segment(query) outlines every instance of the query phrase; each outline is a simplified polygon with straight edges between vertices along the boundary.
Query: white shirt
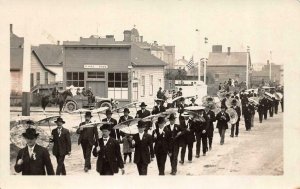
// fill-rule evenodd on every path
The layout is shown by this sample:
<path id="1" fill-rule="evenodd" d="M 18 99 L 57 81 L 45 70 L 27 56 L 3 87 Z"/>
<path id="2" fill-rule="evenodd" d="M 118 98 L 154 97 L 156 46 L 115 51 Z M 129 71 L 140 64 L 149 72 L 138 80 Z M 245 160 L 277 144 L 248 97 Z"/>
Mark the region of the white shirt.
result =
<path id="1" fill-rule="evenodd" d="M 58 127 L 58 131 L 59 137 L 61 136 L 61 132 L 62 128 L 59 129 Z"/>
<path id="2" fill-rule="evenodd" d="M 31 157 L 33 153 L 35 145 L 32 147 L 28 146 L 29 157 Z"/>
<path id="3" fill-rule="evenodd" d="M 139 133 L 140 140 L 142 140 L 144 133 Z"/>
<path id="4" fill-rule="evenodd" d="M 171 131 L 173 131 L 174 127 L 174 123 L 173 125 L 170 124 Z"/>
<path id="5" fill-rule="evenodd" d="M 159 133 L 162 134 L 164 128 L 159 128 Z"/>
<path id="6" fill-rule="evenodd" d="M 109 137 L 105 138 L 103 138 L 104 145 L 105 147 L 109 139 Z"/>
<path id="7" fill-rule="evenodd" d="M 190 119 L 186 120 L 185 121 L 186 126 L 189 126 L 188 122 L 189 124 L 189 120 Z"/>

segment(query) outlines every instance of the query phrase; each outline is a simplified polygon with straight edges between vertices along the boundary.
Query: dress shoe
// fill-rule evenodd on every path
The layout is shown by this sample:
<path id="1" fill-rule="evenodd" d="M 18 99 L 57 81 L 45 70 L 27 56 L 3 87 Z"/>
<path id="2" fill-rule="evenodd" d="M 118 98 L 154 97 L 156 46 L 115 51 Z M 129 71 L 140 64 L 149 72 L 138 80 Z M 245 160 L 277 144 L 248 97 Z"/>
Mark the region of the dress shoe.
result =
<path id="1" fill-rule="evenodd" d="M 179 163 L 184 164 L 184 161 L 179 161 Z"/>
<path id="2" fill-rule="evenodd" d="M 171 175 L 176 175 L 176 172 L 171 172 Z"/>
<path id="3" fill-rule="evenodd" d="M 89 169 L 86 167 L 84 169 L 85 172 L 88 172 Z"/>
<path id="4" fill-rule="evenodd" d="M 230 137 L 235 137 L 232 135 L 230 135 Z"/>
<path id="5" fill-rule="evenodd" d="M 199 155 L 194 156 L 197 158 L 198 158 L 201 156 Z"/>
<path id="6" fill-rule="evenodd" d="M 203 153 L 203 156 L 206 156 L 206 153 Z"/>

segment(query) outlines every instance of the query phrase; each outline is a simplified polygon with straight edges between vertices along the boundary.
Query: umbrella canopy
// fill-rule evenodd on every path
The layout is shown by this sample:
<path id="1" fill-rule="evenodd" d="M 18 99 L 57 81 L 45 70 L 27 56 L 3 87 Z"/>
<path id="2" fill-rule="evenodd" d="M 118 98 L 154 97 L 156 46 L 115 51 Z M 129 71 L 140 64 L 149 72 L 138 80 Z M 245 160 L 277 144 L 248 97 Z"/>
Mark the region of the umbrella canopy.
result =
<path id="1" fill-rule="evenodd" d="M 272 94 L 268 92 L 265 92 L 265 94 L 272 98 L 274 97 L 275 99 L 275 95 Z"/>
<path id="2" fill-rule="evenodd" d="M 110 124 L 107 122 L 94 122 L 87 124 L 81 126 L 79 127 L 85 128 L 91 128 L 96 126 L 100 126 L 100 127 L 104 124 Z M 75 126 L 72 128 L 80 128 L 78 127 L 80 126 Z"/>
<path id="3" fill-rule="evenodd" d="M 201 110 L 206 108 L 203 106 L 190 106 L 188 107 L 183 108 L 186 110 L 195 111 Z"/>
<path id="4" fill-rule="evenodd" d="M 121 129 L 127 127 L 129 127 L 133 125 L 136 125 L 138 122 L 139 120 L 140 122 L 141 118 L 133 118 L 135 119 L 130 119 L 126 121 L 120 123 L 114 126 L 113 129 Z"/>
<path id="5" fill-rule="evenodd" d="M 95 109 L 90 112 L 93 113 L 101 113 L 107 110 L 108 109 L 110 108 L 108 107 L 101 107 L 96 109 Z"/>
<path id="6" fill-rule="evenodd" d="M 197 98 L 197 94 L 195 97 L 195 95 L 193 96 L 179 96 L 173 99 L 172 98 L 172 102 L 174 102 L 180 99 L 181 98 L 187 99 L 192 98 Z"/>
<path id="7" fill-rule="evenodd" d="M 10 120 L 13 121 L 19 122 L 24 121 L 33 120 L 33 117 L 29 116 L 17 116 L 15 117 L 14 117 Z"/>
<path id="8" fill-rule="evenodd" d="M 45 125 L 46 123 L 49 124 L 49 123 L 54 121 L 59 117 L 61 116 L 50 116 L 52 117 L 48 117 L 40 120 L 36 122 L 36 125 L 40 126 L 50 126 L 48 125 Z M 56 126 L 56 124 L 52 124 L 52 125 L 49 125 L 51 126 Z"/>
<path id="9" fill-rule="evenodd" d="M 81 113 L 79 114 L 83 113 L 91 111 L 92 110 L 86 109 L 80 108 L 82 109 L 78 109 L 72 112 L 72 114 L 74 114 Z"/>
<path id="10" fill-rule="evenodd" d="M 12 143 L 16 145 L 16 146 L 20 148 L 24 148 L 26 145 L 26 141 L 24 137 L 23 138 L 22 133 L 26 133 L 25 132 L 28 127 L 29 126 L 27 126 L 20 124 L 21 125 L 14 126 L 10 131 L 10 139 Z M 49 143 L 49 137 L 45 131 L 41 128 L 40 127 L 36 127 L 36 132 L 40 134 L 39 135 L 36 142 L 40 145 L 44 147 L 48 147 Z"/>

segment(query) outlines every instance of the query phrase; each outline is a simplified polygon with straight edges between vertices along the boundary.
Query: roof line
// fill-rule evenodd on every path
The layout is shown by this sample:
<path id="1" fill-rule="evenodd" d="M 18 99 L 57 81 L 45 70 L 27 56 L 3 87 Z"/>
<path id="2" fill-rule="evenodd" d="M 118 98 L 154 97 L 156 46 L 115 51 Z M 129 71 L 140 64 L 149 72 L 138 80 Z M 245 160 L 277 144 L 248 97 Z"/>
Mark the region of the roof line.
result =
<path id="1" fill-rule="evenodd" d="M 35 51 L 36 50 L 32 50 L 33 54 L 35 55 L 38 60 L 38 61 L 45 70 L 53 74 L 54 75 L 55 75 L 57 74 L 52 71 L 46 68 L 45 66 L 40 59 Z"/>

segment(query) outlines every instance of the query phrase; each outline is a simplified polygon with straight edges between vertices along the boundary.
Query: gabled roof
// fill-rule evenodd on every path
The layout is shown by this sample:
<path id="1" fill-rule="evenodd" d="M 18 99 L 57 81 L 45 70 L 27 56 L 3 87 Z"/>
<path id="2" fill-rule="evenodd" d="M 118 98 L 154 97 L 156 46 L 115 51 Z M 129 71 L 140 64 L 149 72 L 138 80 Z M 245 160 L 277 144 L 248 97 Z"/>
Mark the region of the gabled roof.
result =
<path id="1" fill-rule="evenodd" d="M 38 46 L 32 47 L 32 50 L 35 51 L 35 52 L 37 56 L 41 61 L 44 66 L 51 66 L 55 65 L 57 66 L 61 66 L 63 61 L 63 55 L 62 51 L 63 47 L 61 45 L 47 44 L 43 44 Z"/>
<path id="2" fill-rule="evenodd" d="M 247 52 L 230 52 L 230 55 L 227 54 L 227 52 L 222 52 L 224 53 L 209 53 L 209 56 L 207 65 L 210 66 L 246 66 L 247 64 Z M 249 64 L 251 62 L 250 55 L 249 57 Z"/>
<path id="3" fill-rule="evenodd" d="M 45 70 L 50 73 L 54 75 L 55 75 L 57 74 L 52 71 L 46 68 L 40 59 L 37 55 L 35 51 L 33 50 L 32 49 L 32 54 L 36 57 L 38 61 L 43 68 Z"/>
<path id="4" fill-rule="evenodd" d="M 10 70 L 13 71 L 19 71 L 23 69 L 23 51 L 24 39 L 25 38 L 21 37 L 16 36 L 18 35 L 12 34 L 10 36 Z"/>
<path id="5" fill-rule="evenodd" d="M 154 56 L 149 52 L 146 51 L 139 47 L 135 44 L 132 44 L 131 47 L 131 62 L 133 66 L 166 66 L 166 63 Z"/>

